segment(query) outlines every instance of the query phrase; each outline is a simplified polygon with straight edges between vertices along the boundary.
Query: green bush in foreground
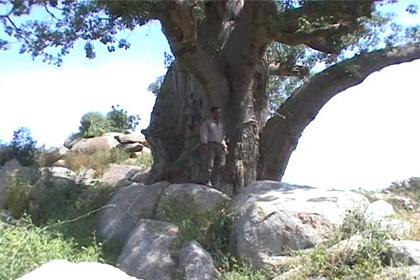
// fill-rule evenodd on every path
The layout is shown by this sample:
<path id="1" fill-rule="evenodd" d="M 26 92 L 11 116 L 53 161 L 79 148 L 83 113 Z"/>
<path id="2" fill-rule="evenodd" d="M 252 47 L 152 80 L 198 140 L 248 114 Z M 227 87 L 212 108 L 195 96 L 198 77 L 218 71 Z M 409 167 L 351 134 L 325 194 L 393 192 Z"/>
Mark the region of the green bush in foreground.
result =
<path id="1" fill-rule="evenodd" d="M 98 245 L 93 242 L 90 246 L 81 247 L 72 239 L 65 239 L 61 235 L 42 228 L 36 227 L 29 222 L 25 221 L 24 225 L 14 226 L 0 222 L 0 279 L 5 280 L 13 280 L 33 270 L 43 264 L 54 259 L 65 259 L 74 262 L 89 261 L 98 262 L 102 262 L 101 251 Z"/>

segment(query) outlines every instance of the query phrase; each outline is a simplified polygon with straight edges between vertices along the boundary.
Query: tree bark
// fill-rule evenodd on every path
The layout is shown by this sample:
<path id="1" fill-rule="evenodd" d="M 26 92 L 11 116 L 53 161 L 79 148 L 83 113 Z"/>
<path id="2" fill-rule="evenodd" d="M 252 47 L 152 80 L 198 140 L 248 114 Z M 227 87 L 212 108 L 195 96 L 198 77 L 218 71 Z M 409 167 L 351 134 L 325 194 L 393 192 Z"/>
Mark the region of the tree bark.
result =
<path id="1" fill-rule="evenodd" d="M 260 147 L 260 156 L 258 168 L 258 179 L 281 180 L 288 163 L 291 154 L 295 149 L 302 133 L 305 128 L 316 116 L 321 109 L 332 97 L 348 88 L 359 84 L 368 76 L 372 73 L 390 65 L 412 61 L 420 58 L 420 44 L 414 44 L 407 46 L 376 51 L 360 55 L 330 67 L 313 77 L 310 82 L 304 85 L 295 92 L 282 105 L 271 119 L 267 123 L 262 132 Z"/>

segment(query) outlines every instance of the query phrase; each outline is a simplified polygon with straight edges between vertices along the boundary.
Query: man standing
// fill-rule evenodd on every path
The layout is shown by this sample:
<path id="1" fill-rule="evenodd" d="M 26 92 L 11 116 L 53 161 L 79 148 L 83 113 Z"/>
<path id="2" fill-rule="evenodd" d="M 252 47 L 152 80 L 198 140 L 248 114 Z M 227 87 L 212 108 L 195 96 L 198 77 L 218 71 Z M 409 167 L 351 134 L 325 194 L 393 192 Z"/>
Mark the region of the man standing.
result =
<path id="1" fill-rule="evenodd" d="M 218 107 L 212 107 L 211 110 L 211 118 L 203 123 L 200 129 L 200 137 L 202 148 L 204 152 L 205 166 L 205 182 L 208 186 L 212 186 L 212 181 L 214 184 L 215 171 L 225 164 L 225 154 L 227 150 L 226 144 L 224 140 L 224 130 L 223 125 L 221 119 L 221 109 Z"/>

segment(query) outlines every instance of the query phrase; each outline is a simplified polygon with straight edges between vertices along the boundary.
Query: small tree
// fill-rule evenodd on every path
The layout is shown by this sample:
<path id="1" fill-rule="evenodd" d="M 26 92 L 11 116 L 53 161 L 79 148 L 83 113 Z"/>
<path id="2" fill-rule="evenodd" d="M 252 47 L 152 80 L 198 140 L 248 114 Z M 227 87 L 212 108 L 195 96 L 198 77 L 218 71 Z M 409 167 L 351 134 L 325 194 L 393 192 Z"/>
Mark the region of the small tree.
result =
<path id="1" fill-rule="evenodd" d="M 36 147 L 37 141 L 33 139 L 29 128 L 22 127 L 17 130 L 13 132 L 13 137 L 10 145 L 13 155 L 22 165 L 27 166 L 34 164 L 36 157 L 37 148 Z"/>
<path id="2" fill-rule="evenodd" d="M 98 112 L 88 112 L 82 116 L 80 123 L 79 131 L 79 135 L 83 138 L 89 138 L 93 137 L 100 136 L 104 133 L 111 131 L 111 124 L 110 122 L 102 113 Z"/>
<path id="3" fill-rule="evenodd" d="M 120 105 L 115 105 L 117 106 L 111 105 L 112 111 L 108 112 L 106 117 L 110 123 L 111 129 L 111 131 L 116 132 L 123 132 L 126 130 L 135 130 L 136 127 L 139 123 L 140 118 L 139 115 L 128 115 L 127 111 L 120 107 Z"/>

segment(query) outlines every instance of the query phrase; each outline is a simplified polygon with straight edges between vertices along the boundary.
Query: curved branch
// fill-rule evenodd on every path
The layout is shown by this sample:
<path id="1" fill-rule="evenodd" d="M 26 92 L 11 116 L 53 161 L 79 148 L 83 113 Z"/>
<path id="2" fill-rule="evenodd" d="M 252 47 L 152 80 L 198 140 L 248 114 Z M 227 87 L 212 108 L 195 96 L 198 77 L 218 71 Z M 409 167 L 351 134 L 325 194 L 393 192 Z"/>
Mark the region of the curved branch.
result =
<path id="1" fill-rule="evenodd" d="M 258 171 L 258 177 L 261 179 L 272 179 L 277 180 L 282 177 L 292 152 L 296 147 L 301 134 L 305 128 L 316 116 L 320 110 L 332 97 L 348 88 L 359 84 L 368 76 L 372 73 L 390 65 L 413 61 L 420 58 L 420 44 L 418 43 L 389 49 L 385 49 L 363 54 L 337 64 L 316 75 L 307 83 L 294 92 L 278 110 L 275 116 L 268 121 L 262 132 L 260 147 L 260 155 Z"/>

